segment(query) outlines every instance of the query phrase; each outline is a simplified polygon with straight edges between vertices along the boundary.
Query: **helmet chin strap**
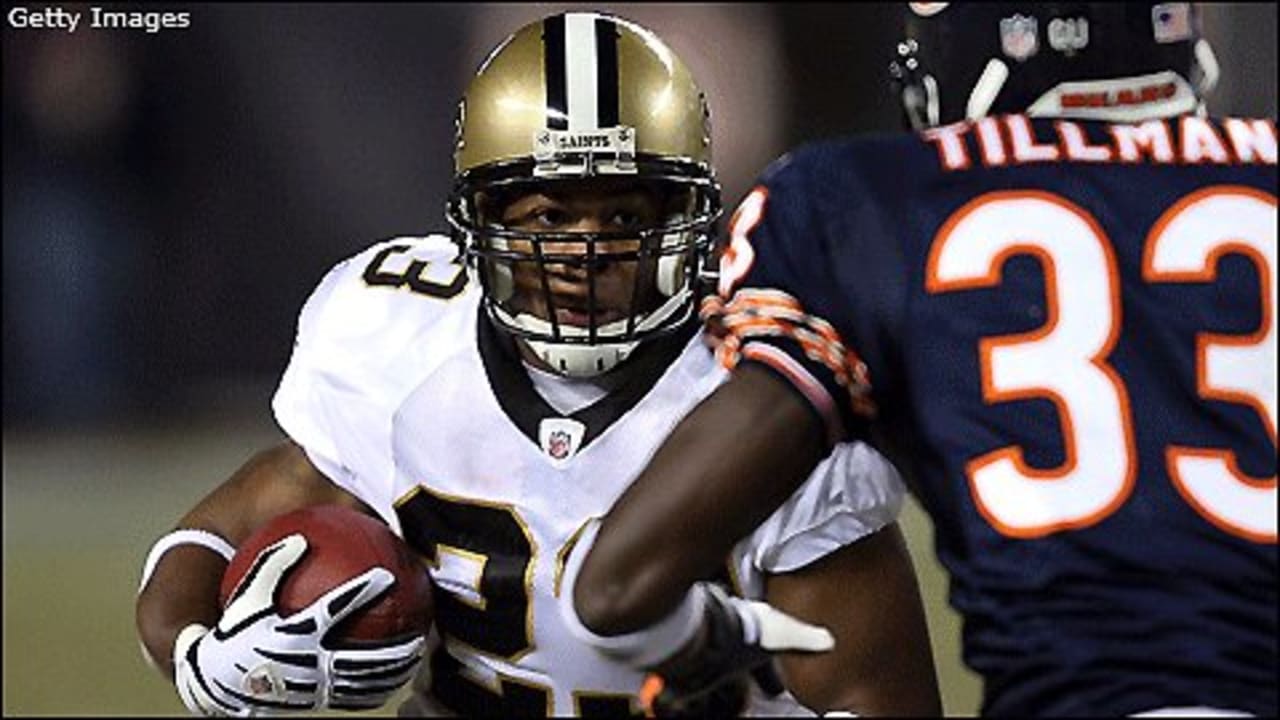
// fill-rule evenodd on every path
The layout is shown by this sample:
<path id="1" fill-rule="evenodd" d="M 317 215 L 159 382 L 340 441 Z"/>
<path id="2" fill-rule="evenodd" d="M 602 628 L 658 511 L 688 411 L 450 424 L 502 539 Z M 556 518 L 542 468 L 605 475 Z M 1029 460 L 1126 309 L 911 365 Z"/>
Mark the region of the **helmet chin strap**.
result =
<path id="1" fill-rule="evenodd" d="M 589 345 L 569 345 L 521 338 L 518 342 L 522 342 L 555 373 L 569 378 L 582 379 L 594 377 L 608 372 L 626 360 L 637 346 L 638 341 Z"/>
<path id="2" fill-rule="evenodd" d="M 593 344 L 557 342 L 527 338 L 517 338 L 522 342 L 555 373 L 572 378 L 590 378 L 606 373 L 625 361 L 638 346 L 641 341 L 597 342 Z M 667 319 L 682 306 L 692 291 L 684 288 L 636 324 L 635 330 L 640 332 L 654 328 Z M 495 307 L 502 324 L 545 335 L 552 334 L 553 328 L 550 322 L 524 312 L 513 316 Z M 618 320 L 597 328 L 597 336 L 620 335 L 626 331 L 627 320 Z M 560 325 L 561 336 L 576 338 L 588 338 L 589 330 L 576 326 Z"/>

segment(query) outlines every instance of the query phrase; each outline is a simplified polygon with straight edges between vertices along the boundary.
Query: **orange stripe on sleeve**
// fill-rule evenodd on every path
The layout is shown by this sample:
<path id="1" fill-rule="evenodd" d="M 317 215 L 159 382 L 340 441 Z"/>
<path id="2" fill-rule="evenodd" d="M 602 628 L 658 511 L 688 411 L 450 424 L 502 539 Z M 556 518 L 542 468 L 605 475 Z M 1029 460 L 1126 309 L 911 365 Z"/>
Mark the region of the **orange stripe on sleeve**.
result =
<path id="1" fill-rule="evenodd" d="M 834 326 L 822 319 L 807 313 L 793 296 L 778 290 L 745 288 L 740 290 L 727 302 L 718 297 L 708 297 L 702 302 L 700 313 L 710 333 L 719 344 L 717 348 L 718 360 L 727 368 L 732 369 L 741 358 L 749 339 L 782 338 L 795 342 L 808 358 L 829 369 L 837 383 L 848 391 L 851 406 L 856 415 L 875 416 L 876 410 L 870 394 L 871 384 L 867 367 L 858 355 L 844 344 Z M 806 377 L 813 379 L 809 371 L 803 371 Z M 830 397 L 824 390 L 823 394 L 830 402 Z"/>

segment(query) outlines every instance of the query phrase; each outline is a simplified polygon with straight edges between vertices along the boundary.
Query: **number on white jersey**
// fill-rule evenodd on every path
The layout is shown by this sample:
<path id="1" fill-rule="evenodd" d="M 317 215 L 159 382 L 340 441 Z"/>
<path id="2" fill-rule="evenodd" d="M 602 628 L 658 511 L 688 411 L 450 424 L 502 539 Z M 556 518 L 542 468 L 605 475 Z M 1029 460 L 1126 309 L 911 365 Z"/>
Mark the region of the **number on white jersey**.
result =
<path id="1" fill-rule="evenodd" d="M 468 716 L 545 717 L 553 713 L 551 688 L 498 673 L 487 683 L 466 670 L 454 656 L 475 653 L 514 663 L 533 649 L 532 576 L 537 549 L 529 529 L 516 508 L 508 504 L 445 496 L 422 487 L 396 504 L 405 539 L 429 558 L 434 568 L 453 561 L 472 565 L 474 582 L 466 587 L 443 588 L 436 596 L 436 627 L 444 639 L 431 658 L 432 693 L 449 707 Z M 586 717 L 626 717 L 633 710 L 634 696 L 599 692 L 574 692 L 574 713 Z"/>
<path id="2" fill-rule="evenodd" d="M 384 248 L 377 253 L 361 275 L 368 286 L 397 288 L 406 287 L 412 292 L 442 299 L 452 298 L 464 290 L 467 282 L 465 268 L 458 262 L 434 263 L 412 256 L 409 244 L 393 244 Z"/>

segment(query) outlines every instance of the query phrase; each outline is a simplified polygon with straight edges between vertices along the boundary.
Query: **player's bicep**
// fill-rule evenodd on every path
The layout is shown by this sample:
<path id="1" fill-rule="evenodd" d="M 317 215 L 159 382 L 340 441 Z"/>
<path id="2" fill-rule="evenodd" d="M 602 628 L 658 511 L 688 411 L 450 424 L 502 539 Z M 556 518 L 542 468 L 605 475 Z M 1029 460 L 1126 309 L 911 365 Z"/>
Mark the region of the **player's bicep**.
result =
<path id="1" fill-rule="evenodd" d="M 803 703 L 816 711 L 847 710 L 863 715 L 940 715 L 941 705 L 923 607 L 910 558 L 896 522 L 795 571 L 768 576 L 765 586 L 767 602 L 801 619 L 827 627 L 836 638 L 836 647 L 828 653 L 780 655 L 779 664 L 786 687 Z"/>
<path id="2" fill-rule="evenodd" d="M 195 527 L 213 530 L 235 545 L 273 517 L 310 505 L 339 504 L 373 514 L 362 501 L 333 482 L 313 465 L 301 448 L 293 442 L 286 441 L 256 454 L 198 503 L 179 523 L 181 527 Z"/>
<path id="3" fill-rule="evenodd" d="M 632 632 L 659 620 L 678 605 L 691 584 L 722 564 L 735 544 L 758 526 L 799 487 L 823 456 L 811 413 L 779 379 L 749 363 L 698 405 L 675 428 L 637 479 L 628 487 L 606 515 L 599 535 L 579 571 L 574 605 L 581 620 L 589 629 L 605 635 Z"/>
<path id="4" fill-rule="evenodd" d="M 729 227 L 730 241 L 721 259 L 718 295 L 703 303 L 703 317 L 710 331 L 721 340 L 717 351 L 720 362 L 730 369 L 745 360 L 766 365 L 794 386 L 821 417 L 831 443 L 849 435 L 856 417 L 872 415 L 870 382 L 865 364 L 830 320 L 845 315 L 833 262 L 827 247 L 829 228 L 814 219 L 807 194 L 796 187 L 798 180 L 784 175 L 749 192 L 734 214 Z"/>
<path id="5" fill-rule="evenodd" d="M 336 265 L 312 292 L 300 313 L 296 338 L 289 362 L 271 401 L 275 420 L 288 437 L 303 448 L 312 465 L 336 483 L 382 508 L 388 506 L 389 438 L 392 415 L 432 355 L 433 338 L 442 324 L 453 324 L 438 332 L 447 339 L 459 322 L 475 322 L 456 300 L 466 294 L 465 274 L 457 258 L 457 246 L 444 236 L 398 238 L 378 243 Z M 393 515 L 382 518 L 394 527 Z"/>

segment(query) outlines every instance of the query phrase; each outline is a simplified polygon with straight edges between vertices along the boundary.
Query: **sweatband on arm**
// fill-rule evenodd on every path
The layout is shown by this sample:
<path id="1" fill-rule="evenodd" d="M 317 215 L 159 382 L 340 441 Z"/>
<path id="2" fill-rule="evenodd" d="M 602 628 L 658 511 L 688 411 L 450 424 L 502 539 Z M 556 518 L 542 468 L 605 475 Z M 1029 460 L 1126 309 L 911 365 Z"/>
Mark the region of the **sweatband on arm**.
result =
<path id="1" fill-rule="evenodd" d="M 145 561 L 138 589 L 139 594 L 145 588 L 163 554 L 176 546 L 184 544 L 194 544 L 203 546 L 217 553 L 229 562 L 235 554 L 235 548 L 223 538 L 209 531 L 197 529 L 177 529 L 163 536 L 152 546 Z"/>
<path id="2" fill-rule="evenodd" d="M 599 529 L 600 521 L 596 519 L 584 532 L 567 559 L 560 596 L 560 605 L 562 617 L 573 636 L 602 654 L 637 669 L 644 669 L 656 666 L 684 647 L 696 633 L 702 622 L 706 604 L 705 589 L 699 586 L 692 587 L 677 608 L 657 622 L 644 629 L 625 634 L 607 636 L 599 635 L 585 626 L 579 617 L 574 602 L 574 590 L 579 571 Z"/>

